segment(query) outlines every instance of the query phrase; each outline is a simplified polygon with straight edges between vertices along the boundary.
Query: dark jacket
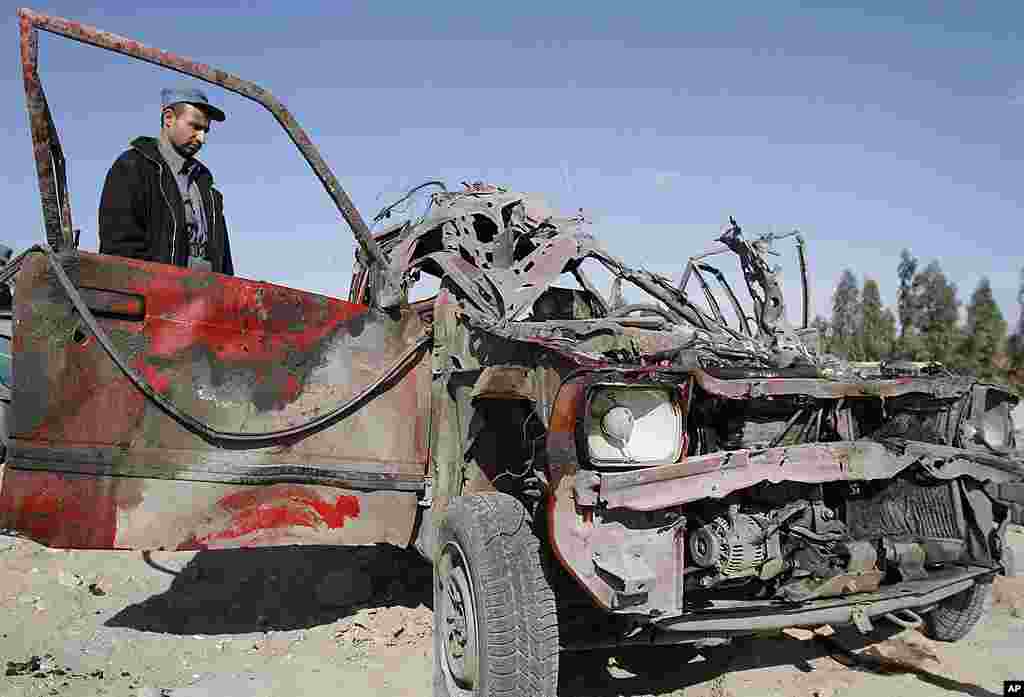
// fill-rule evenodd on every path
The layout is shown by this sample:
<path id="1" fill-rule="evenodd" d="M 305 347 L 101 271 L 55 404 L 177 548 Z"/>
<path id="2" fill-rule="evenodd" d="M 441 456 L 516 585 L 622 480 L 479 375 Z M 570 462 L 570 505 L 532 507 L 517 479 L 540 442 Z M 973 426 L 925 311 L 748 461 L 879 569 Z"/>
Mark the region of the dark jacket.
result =
<path id="1" fill-rule="evenodd" d="M 150 137 L 140 137 L 131 142 L 132 148 L 123 153 L 113 164 L 106 178 L 101 197 L 99 212 L 100 253 L 186 266 L 189 250 L 185 221 L 184 203 L 173 174 L 158 150 L 158 140 Z M 213 187 L 212 175 L 206 167 L 197 161 L 198 173 L 196 180 L 202 199 L 208 234 L 208 257 L 215 272 L 233 275 L 233 266 L 223 208 L 223 195 Z"/>

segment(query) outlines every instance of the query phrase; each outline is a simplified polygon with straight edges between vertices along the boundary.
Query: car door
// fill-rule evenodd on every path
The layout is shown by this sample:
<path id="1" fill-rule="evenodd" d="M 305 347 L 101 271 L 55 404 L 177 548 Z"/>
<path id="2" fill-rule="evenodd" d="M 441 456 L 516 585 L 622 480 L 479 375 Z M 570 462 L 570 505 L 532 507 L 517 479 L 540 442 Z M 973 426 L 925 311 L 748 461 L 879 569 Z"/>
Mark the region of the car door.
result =
<path id="1" fill-rule="evenodd" d="M 424 319 L 409 305 L 388 313 L 363 305 L 261 282 L 147 262 L 77 251 L 57 257 L 39 253 L 27 257 L 15 280 L 10 437 L 0 500 L 0 523 L 46 545 L 59 548 L 196 549 L 293 544 L 410 544 L 426 479 L 430 373 Z M 112 356 L 75 308 L 52 264 L 58 262 L 113 351 Z M 117 355 L 131 371 L 117 366 Z"/>

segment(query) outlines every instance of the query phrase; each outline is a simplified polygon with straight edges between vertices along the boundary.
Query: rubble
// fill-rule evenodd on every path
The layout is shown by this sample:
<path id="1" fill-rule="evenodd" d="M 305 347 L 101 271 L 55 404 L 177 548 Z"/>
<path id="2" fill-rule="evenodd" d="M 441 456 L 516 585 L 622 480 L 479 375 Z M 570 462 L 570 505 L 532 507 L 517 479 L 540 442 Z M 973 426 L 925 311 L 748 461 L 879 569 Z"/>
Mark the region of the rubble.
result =
<path id="1" fill-rule="evenodd" d="M 814 638 L 815 635 L 814 631 L 802 628 L 793 627 L 791 628 L 787 628 L 783 630 L 783 634 L 799 641 L 808 641 Z"/>
<path id="2" fill-rule="evenodd" d="M 859 655 L 861 664 L 873 665 L 879 669 L 895 672 L 906 671 L 914 672 L 923 671 L 934 672 L 935 668 L 942 666 L 942 661 L 932 642 L 916 631 L 907 631 L 895 636 L 867 647 Z M 875 659 L 869 663 L 864 657 Z"/>
<path id="3" fill-rule="evenodd" d="M 334 632 L 334 639 L 361 648 L 417 646 L 432 635 L 432 614 L 426 607 L 408 608 L 397 606 L 384 608 L 370 608 L 359 613 L 353 618 L 344 620 Z"/>
<path id="4" fill-rule="evenodd" d="M 34 673 L 40 670 L 41 660 L 40 656 L 32 656 L 28 661 L 22 662 L 8 661 L 5 675 L 10 676 L 22 675 Z"/>
<path id="5" fill-rule="evenodd" d="M 17 677 L 30 676 L 37 679 L 52 678 L 84 679 L 90 678 L 103 680 L 106 673 L 102 670 L 95 670 L 88 672 L 76 672 L 66 666 L 59 665 L 52 654 L 46 654 L 42 656 L 35 655 L 24 661 L 7 661 L 5 677 Z"/>
<path id="6" fill-rule="evenodd" d="M 993 581 L 993 607 L 1004 608 L 1008 610 L 1012 617 L 1024 619 L 1024 576 L 1016 576 L 1012 578 L 998 577 Z"/>

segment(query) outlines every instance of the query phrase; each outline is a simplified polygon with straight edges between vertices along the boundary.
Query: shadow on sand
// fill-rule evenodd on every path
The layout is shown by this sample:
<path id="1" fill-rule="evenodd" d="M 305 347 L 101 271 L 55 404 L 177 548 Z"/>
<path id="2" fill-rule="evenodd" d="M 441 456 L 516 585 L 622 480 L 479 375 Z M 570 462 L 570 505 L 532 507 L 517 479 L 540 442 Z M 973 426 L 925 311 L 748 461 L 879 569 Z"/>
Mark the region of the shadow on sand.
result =
<path id="1" fill-rule="evenodd" d="M 180 571 L 144 555 L 148 566 L 175 576 L 167 591 L 125 608 L 104 624 L 108 626 L 171 634 L 233 634 L 300 629 L 334 622 L 366 607 L 400 606 L 412 608 L 432 604 L 431 567 L 413 551 L 384 545 L 364 548 L 304 546 L 198 552 Z"/>

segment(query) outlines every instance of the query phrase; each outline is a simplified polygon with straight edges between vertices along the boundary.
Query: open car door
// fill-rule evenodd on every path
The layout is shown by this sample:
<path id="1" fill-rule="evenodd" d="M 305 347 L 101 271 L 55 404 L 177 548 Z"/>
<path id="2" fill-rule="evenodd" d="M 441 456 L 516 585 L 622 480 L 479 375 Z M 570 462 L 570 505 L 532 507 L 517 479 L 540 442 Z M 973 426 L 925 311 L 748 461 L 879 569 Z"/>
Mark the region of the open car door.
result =
<path id="1" fill-rule="evenodd" d="M 0 282 L 14 282 L 11 410 L 0 502 L 0 524 L 46 545 L 59 548 L 194 549 L 292 544 L 410 544 L 427 487 L 427 454 L 430 383 L 429 323 L 402 299 L 380 249 L 337 181 L 292 116 L 264 90 L 222 71 L 71 22 L 22 10 L 20 14 L 23 64 L 48 243 L 21 254 L 0 275 Z M 247 96 L 268 108 L 289 133 L 349 223 L 375 275 L 368 303 L 350 302 L 241 278 L 79 251 L 72 227 L 61 149 L 37 72 L 38 28 L 174 69 Z"/>

